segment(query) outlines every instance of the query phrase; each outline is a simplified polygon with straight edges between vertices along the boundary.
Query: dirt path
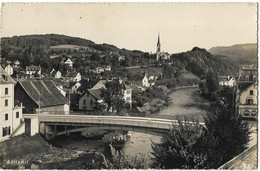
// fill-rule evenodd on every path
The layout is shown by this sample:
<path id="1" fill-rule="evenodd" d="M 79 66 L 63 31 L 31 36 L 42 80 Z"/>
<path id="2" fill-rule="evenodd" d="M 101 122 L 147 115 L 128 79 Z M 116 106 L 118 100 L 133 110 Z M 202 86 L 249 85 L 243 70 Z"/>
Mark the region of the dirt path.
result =
<path id="1" fill-rule="evenodd" d="M 190 88 L 180 89 L 173 92 L 169 95 L 170 101 L 169 106 L 165 109 L 161 110 L 158 114 L 154 114 L 150 116 L 152 117 L 156 117 L 172 119 L 176 119 L 177 115 L 181 117 L 186 116 L 189 120 L 192 119 L 199 119 L 199 121 L 203 121 L 203 115 L 207 113 L 208 102 L 198 96 L 199 94 L 199 88 L 197 87 L 195 88 Z"/>

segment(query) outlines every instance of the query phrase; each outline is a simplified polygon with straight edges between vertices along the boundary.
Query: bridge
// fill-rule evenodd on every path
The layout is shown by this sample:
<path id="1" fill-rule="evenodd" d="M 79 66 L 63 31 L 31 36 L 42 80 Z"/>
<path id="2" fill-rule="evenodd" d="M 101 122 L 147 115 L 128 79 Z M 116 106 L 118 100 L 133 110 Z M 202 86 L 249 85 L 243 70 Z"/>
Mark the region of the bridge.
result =
<path id="1" fill-rule="evenodd" d="M 96 129 L 109 130 L 118 130 L 135 131 L 147 133 L 151 134 L 160 135 L 169 132 L 170 128 L 174 125 L 178 125 L 178 121 L 176 120 L 161 119 L 157 118 L 137 117 L 115 116 L 109 116 L 87 115 L 59 115 L 41 114 L 40 116 L 39 114 L 40 130 L 41 134 L 45 135 L 46 139 L 52 139 L 55 135 L 59 135 L 68 134 L 74 132 L 80 132 L 86 130 Z M 199 124 L 204 125 L 204 122 Z"/>

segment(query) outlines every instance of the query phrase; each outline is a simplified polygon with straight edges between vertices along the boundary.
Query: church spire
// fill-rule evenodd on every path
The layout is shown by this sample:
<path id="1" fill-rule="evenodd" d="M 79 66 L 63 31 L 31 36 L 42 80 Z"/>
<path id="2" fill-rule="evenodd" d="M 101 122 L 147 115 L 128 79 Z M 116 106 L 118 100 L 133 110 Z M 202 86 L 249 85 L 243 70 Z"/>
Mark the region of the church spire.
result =
<path id="1" fill-rule="evenodd" d="M 160 36 L 158 32 L 158 36 L 157 49 L 156 53 L 157 51 L 157 53 L 160 52 L 161 47 L 160 40 Z"/>

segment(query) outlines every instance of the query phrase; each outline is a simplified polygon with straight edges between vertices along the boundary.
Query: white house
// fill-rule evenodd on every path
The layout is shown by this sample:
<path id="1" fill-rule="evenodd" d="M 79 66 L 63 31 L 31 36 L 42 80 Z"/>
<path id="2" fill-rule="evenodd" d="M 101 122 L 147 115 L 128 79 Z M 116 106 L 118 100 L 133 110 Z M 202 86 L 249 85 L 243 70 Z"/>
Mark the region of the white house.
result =
<path id="1" fill-rule="evenodd" d="M 53 69 L 50 73 L 51 76 L 55 78 L 61 78 L 62 77 L 62 73 L 60 71 L 56 71 Z"/>
<path id="2" fill-rule="evenodd" d="M 22 119 L 22 106 L 21 104 L 15 105 L 14 102 L 14 86 L 15 82 L 5 71 L 1 66 L 0 68 L 0 130 L 0 141 L 3 141 L 7 139 L 12 135 L 16 134 L 17 135 L 25 132 L 22 132 L 18 131 L 21 125 L 23 124 Z"/>
<path id="3" fill-rule="evenodd" d="M 239 114 L 243 116 L 244 117 L 257 118 L 258 110 L 257 111 L 258 98 L 257 100 L 258 89 L 257 82 L 247 85 L 246 84 L 242 85 L 239 86 L 239 101 L 238 108 Z"/>
<path id="4" fill-rule="evenodd" d="M 150 87 L 155 85 L 155 80 L 156 82 L 157 77 L 153 75 L 147 75 L 147 74 L 143 77 L 142 82 L 142 86 L 145 87 Z"/>
<path id="5" fill-rule="evenodd" d="M 5 69 L 6 73 L 11 76 L 13 73 L 13 68 L 14 67 L 10 66 L 10 64 L 6 66 Z"/>
<path id="6" fill-rule="evenodd" d="M 73 63 L 71 59 L 68 58 L 64 63 L 69 66 L 72 67 L 73 67 Z"/>
<path id="7" fill-rule="evenodd" d="M 236 85 L 236 79 L 234 77 L 230 76 L 220 76 L 219 79 L 219 85 L 223 86 L 227 86 L 232 87 L 235 85 Z"/>
<path id="8" fill-rule="evenodd" d="M 30 76 L 30 77 L 34 77 L 35 74 L 38 74 L 40 77 L 41 73 L 41 66 L 39 65 L 40 66 L 29 65 L 31 66 L 26 66 L 26 74 Z"/>

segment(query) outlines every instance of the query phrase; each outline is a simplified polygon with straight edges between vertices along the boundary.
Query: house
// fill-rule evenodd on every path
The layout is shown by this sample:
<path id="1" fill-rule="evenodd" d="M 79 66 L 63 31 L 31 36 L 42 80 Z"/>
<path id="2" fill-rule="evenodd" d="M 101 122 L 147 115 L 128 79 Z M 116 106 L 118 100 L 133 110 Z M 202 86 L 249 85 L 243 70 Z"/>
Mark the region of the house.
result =
<path id="1" fill-rule="evenodd" d="M 119 79 L 120 85 L 121 83 L 123 88 L 122 90 L 123 98 L 125 101 L 126 102 L 130 104 L 131 106 L 132 102 L 132 88 L 127 85 L 121 81 Z M 106 89 L 106 84 L 107 82 L 111 82 L 113 80 L 100 80 L 97 84 L 92 87 L 92 89 Z"/>
<path id="2" fill-rule="evenodd" d="M 111 71 L 111 66 L 109 65 L 105 66 L 100 67 L 100 66 L 95 68 L 94 70 L 93 68 L 93 72 L 99 74 L 106 71 Z"/>
<path id="3" fill-rule="evenodd" d="M 19 68 L 20 66 L 20 62 L 17 60 L 15 60 L 13 66 L 13 68 Z"/>
<path id="4" fill-rule="evenodd" d="M 6 66 L 5 69 L 6 73 L 11 76 L 13 73 L 13 68 L 14 67 L 10 66 L 10 64 Z"/>
<path id="5" fill-rule="evenodd" d="M 106 84 L 107 82 L 111 82 L 113 80 L 101 80 L 97 82 L 92 88 L 93 89 L 102 89 L 102 88 L 106 89 Z"/>
<path id="6" fill-rule="evenodd" d="M 56 78 L 61 78 L 62 77 L 62 73 L 59 71 L 55 71 L 54 69 L 50 72 L 50 76 Z"/>
<path id="7" fill-rule="evenodd" d="M 148 81 L 149 81 L 147 76 L 145 75 L 142 80 L 142 86 L 145 87 L 149 87 L 149 85 Z"/>
<path id="8" fill-rule="evenodd" d="M 41 74 L 41 66 L 39 65 L 40 66 L 29 65 L 31 66 L 26 66 L 26 74 L 30 76 L 30 78 L 32 78 L 36 75 L 40 76 Z"/>
<path id="9" fill-rule="evenodd" d="M 81 83 L 76 81 L 74 82 L 68 82 L 68 85 L 66 86 L 65 87 L 66 94 L 73 93 L 77 93 L 78 88 L 81 86 Z"/>
<path id="10" fill-rule="evenodd" d="M 258 76 L 258 72 L 257 68 L 258 69 L 256 65 L 244 65 L 243 67 L 242 65 L 239 71 L 239 80 L 238 78 L 239 83 L 244 83 L 251 82 L 251 83 L 256 81 Z"/>
<path id="11" fill-rule="evenodd" d="M 104 104 L 103 103 L 103 100 L 101 96 L 101 92 L 102 93 L 100 89 L 88 89 L 80 96 L 79 103 L 79 109 L 82 110 L 94 110 L 99 109 L 100 105 Z"/>
<path id="12" fill-rule="evenodd" d="M 98 73 L 97 74 L 104 72 L 106 70 L 102 67 L 96 67 L 94 71 L 94 73 Z"/>
<path id="13" fill-rule="evenodd" d="M 157 78 L 156 76 L 152 75 L 145 74 L 145 75 L 142 80 L 142 86 L 145 87 L 151 87 L 155 85 L 155 82 Z"/>
<path id="14" fill-rule="evenodd" d="M 122 82 L 123 86 L 123 98 L 125 101 L 127 103 L 131 105 L 132 105 L 132 88 L 127 85 L 123 83 Z"/>
<path id="15" fill-rule="evenodd" d="M 71 59 L 68 58 L 64 63 L 65 65 L 69 65 L 67 66 L 73 67 L 73 63 Z"/>
<path id="16" fill-rule="evenodd" d="M 104 67 L 104 71 L 111 71 L 111 66 L 109 65 L 105 66 Z"/>
<path id="17" fill-rule="evenodd" d="M 68 72 L 65 77 L 65 80 L 69 81 L 73 81 L 78 82 L 81 80 L 81 74 L 78 72 Z"/>
<path id="18" fill-rule="evenodd" d="M 25 107 L 24 109 L 24 113 L 29 113 L 33 114 L 40 113 L 45 113 L 52 114 L 50 113 L 59 114 L 69 114 L 69 102 L 67 98 L 65 98 L 57 88 L 53 82 L 49 80 L 27 80 L 23 81 L 20 81 L 16 84 L 15 89 L 15 100 L 16 100 L 23 103 Z"/>
<path id="19" fill-rule="evenodd" d="M 223 86 L 227 86 L 232 87 L 235 85 L 236 85 L 236 81 L 234 77 L 230 76 L 219 76 L 219 85 Z"/>
<path id="20" fill-rule="evenodd" d="M 121 55 L 118 55 L 118 61 L 124 61 L 125 60 L 125 56 Z"/>
<path id="21" fill-rule="evenodd" d="M 257 118 L 257 114 L 258 112 L 257 107 L 258 102 L 257 95 L 258 93 L 257 82 L 253 82 L 255 83 L 250 83 L 246 85 L 247 84 L 239 85 L 238 90 L 239 88 L 239 96 L 238 109 L 238 113 L 243 116 L 241 117 L 253 118 Z"/>
<path id="22" fill-rule="evenodd" d="M 237 86 L 237 91 L 236 108 L 239 114 L 243 116 L 243 117 L 252 118 L 257 118 L 257 106 L 258 102 L 257 100 L 258 88 L 257 90 L 258 75 L 257 66 L 255 65 L 245 65 L 241 67 L 239 71 L 239 76 Z"/>
<path id="23" fill-rule="evenodd" d="M 14 97 L 14 88 L 15 82 L 5 70 L 1 67 L 0 68 L 0 130 L 0 141 L 3 141 L 7 139 L 12 135 L 14 134 L 18 135 L 25 132 L 23 132 L 19 131 L 20 126 L 23 124 L 22 119 L 22 104 L 15 104 Z"/>

